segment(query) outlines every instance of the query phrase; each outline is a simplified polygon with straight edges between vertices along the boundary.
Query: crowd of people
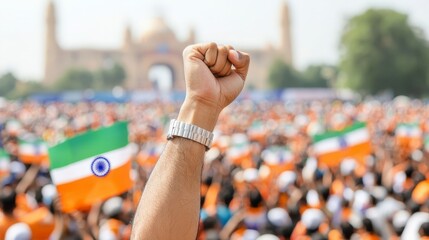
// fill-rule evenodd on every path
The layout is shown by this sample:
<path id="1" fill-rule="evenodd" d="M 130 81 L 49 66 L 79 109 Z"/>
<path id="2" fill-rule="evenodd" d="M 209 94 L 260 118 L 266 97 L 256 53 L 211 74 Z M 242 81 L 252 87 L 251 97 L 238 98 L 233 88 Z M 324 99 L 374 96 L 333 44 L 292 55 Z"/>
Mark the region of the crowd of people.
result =
<path id="1" fill-rule="evenodd" d="M 206 153 L 204 169 L 202 173 L 200 226 L 197 239 L 328 239 L 429 239 L 429 149 L 424 145 L 425 134 L 429 134 L 429 105 L 421 101 L 399 98 L 394 101 L 382 102 L 371 100 L 356 103 L 339 101 L 277 102 L 241 100 L 226 108 L 219 118 L 212 148 Z M 146 182 L 166 142 L 166 130 L 170 118 L 174 118 L 180 107 L 180 103 L 166 102 L 134 103 L 110 103 L 92 102 L 70 103 L 40 103 L 28 102 L 9 102 L 0 108 L 0 149 L 4 149 L 10 156 L 10 163 L 6 171 L 1 173 L 0 211 L 0 239 L 18 239 L 17 236 L 29 236 L 33 239 L 130 239 L 131 221 Z M 23 162 L 19 153 L 19 138 L 29 134 L 39 137 L 52 146 L 78 134 L 123 120 L 128 121 L 130 143 L 134 146 L 133 165 L 131 175 L 135 183 L 129 191 L 93 205 L 90 210 L 66 214 L 62 212 L 58 194 L 49 174 L 49 162 L 31 163 Z M 358 121 L 366 123 L 371 137 L 372 154 L 368 155 L 363 163 L 347 157 L 340 165 L 327 167 L 319 163 L 312 144 L 315 135 L 331 131 L 338 131 Z M 420 144 L 405 146 L 397 141 L 396 128 L 403 123 L 417 125 L 421 134 L 415 136 Z"/>

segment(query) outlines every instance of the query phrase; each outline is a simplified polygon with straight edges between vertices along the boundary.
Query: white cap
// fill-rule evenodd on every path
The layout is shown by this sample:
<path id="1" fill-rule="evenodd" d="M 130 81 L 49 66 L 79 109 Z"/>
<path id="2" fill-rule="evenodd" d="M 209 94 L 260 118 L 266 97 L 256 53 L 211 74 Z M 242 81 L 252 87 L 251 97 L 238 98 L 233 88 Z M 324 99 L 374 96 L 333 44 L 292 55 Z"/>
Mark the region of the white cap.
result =
<path id="1" fill-rule="evenodd" d="M 47 205 L 49 205 L 52 203 L 53 199 L 57 197 L 57 191 L 56 187 L 52 184 L 48 184 L 44 186 L 43 186 L 41 190 L 43 198 L 43 202 Z"/>
<path id="2" fill-rule="evenodd" d="M 422 151 L 417 149 L 418 150 L 414 150 L 411 155 L 412 160 L 419 162 L 421 162 L 421 161 L 423 158 L 423 153 Z"/>
<path id="3" fill-rule="evenodd" d="M 23 223 L 16 223 L 8 228 L 5 235 L 5 240 L 30 240 L 31 238 L 31 230 L 29 226 L 27 224 Z"/>
<path id="4" fill-rule="evenodd" d="M 99 231 L 99 239 L 108 240 L 116 240 L 117 238 L 117 237 L 111 229 L 110 229 L 108 224 L 107 223 L 103 223 Z"/>
<path id="5" fill-rule="evenodd" d="M 237 145 L 246 144 L 250 141 L 249 140 L 246 134 L 241 133 L 237 133 L 232 135 L 231 140 L 232 145 Z"/>
<path id="6" fill-rule="evenodd" d="M 367 173 L 363 176 L 363 182 L 365 187 L 370 188 L 374 186 L 375 184 L 375 175 L 373 173 L 369 172 Z"/>
<path id="7" fill-rule="evenodd" d="M 392 222 L 394 227 L 396 228 L 400 228 L 405 227 L 405 226 L 407 222 L 410 217 L 410 213 L 408 211 L 404 210 L 399 210 L 401 211 L 396 212 L 393 217 Z"/>
<path id="8" fill-rule="evenodd" d="M 406 208 L 405 204 L 402 202 L 397 200 L 392 197 L 387 197 L 387 198 L 377 204 L 377 209 L 378 207 L 381 216 L 386 219 L 388 218 L 392 218 L 395 213 Z"/>
<path id="9" fill-rule="evenodd" d="M 279 240 L 281 239 L 276 236 L 271 234 L 265 234 L 260 236 L 255 240 Z"/>
<path id="10" fill-rule="evenodd" d="M 343 176 L 347 176 L 351 174 L 355 169 L 356 168 L 356 164 L 355 160 L 354 160 L 350 158 L 346 158 L 348 159 L 344 159 L 341 163 L 340 168 L 341 173 Z"/>
<path id="11" fill-rule="evenodd" d="M 349 189 L 348 187 L 344 189 L 343 196 L 345 200 L 350 201 L 353 199 L 354 195 L 354 191 L 350 188 Z"/>
<path id="12" fill-rule="evenodd" d="M 305 210 L 302 216 L 301 220 L 304 225 L 307 229 L 314 229 L 318 228 L 323 221 L 324 221 L 325 217 L 323 213 L 320 209 L 311 208 L 306 210 Z"/>
<path id="13" fill-rule="evenodd" d="M 353 209 L 359 212 L 365 209 L 369 205 L 371 198 L 368 192 L 367 192 L 363 190 L 357 190 L 354 195 Z"/>
<path id="14" fill-rule="evenodd" d="M 253 240 L 257 239 L 260 235 L 258 231 L 250 229 L 248 229 L 244 231 L 242 238 L 242 240 Z"/>
<path id="15" fill-rule="evenodd" d="M 386 198 L 386 197 L 388 193 L 386 188 L 382 186 L 376 186 L 372 188 L 370 192 L 376 199 L 380 201 Z"/>
<path id="16" fill-rule="evenodd" d="M 341 209 L 342 201 L 340 197 L 336 195 L 331 195 L 328 200 L 326 204 L 326 206 L 327 210 L 333 214 L 338 212 Z"/>
<path id="17" fill-rule="evenodd" d="M 283 171 L 279 176 L 277 180 L 277 185 L 281 193 L 282 192 L 286 192 L 288 187 L 296 181 L 297 177 L 296 173 L 292 171 Z"/>
<path id="18" fill-rule="evenodd" d="M 404 183 L 406 179 L 406 175 L 405 172 L 401 171 L 397 173 L 396 173 L 393 180 L 393 189 L 395 193 L 402 193 L 403 189 L 403 183 Z"/>
<path id="19" fill-rule="evenodd" d="M 221 153 L 220 150 L 214 147 L 212 148 L 208 151 L 207 151 L 205 155 L 205 159 L 204 159 L 206 164 L 210 163 L 219 157 Z"/>
<path id="20" fill-rule="evenodd" d="M 312 189 L 307 192 L 306 199 L 307 202 L 310 207 L 318 207 L 320 203 L 318 192 L 313 189 Z"/>
<path id="21" fill-rule="evenodd" d="M 102 211 L 104 215 L 108 216 L 112 216 L 121 212 L 123 200 L 119 197 L 114 197 L 109 199 L 103 204 Z"/>
<path id="22" fill-rule="evenodd" d="M 244 169 L 243 175 L 244 181 L 251 183 L 254 182 L 259 179 L 259 171 L 257 169 L 253 168 L 249 168 L 245 170 Z"/>
<path id="23" fill-rule="evenodd" d="M 316 159 L 311 157 L 312 158 L 308 158 L 304 167 L 302 171 L 302 175 L 305 181 L 309 182 L 313 181 L 314 177 L 314 175 L 317 169 L 317 165 L 318 163 Z"/>
<path id="24" fill-rule="evenodd" d="M 268 219 L 274 226 L 278 227 L 282 227 L 291 226 L 292 224 L 292 222 L 286 210 L 282 208 L 274 208 L 270 210 L 269 211 L 267 215 Z"/>

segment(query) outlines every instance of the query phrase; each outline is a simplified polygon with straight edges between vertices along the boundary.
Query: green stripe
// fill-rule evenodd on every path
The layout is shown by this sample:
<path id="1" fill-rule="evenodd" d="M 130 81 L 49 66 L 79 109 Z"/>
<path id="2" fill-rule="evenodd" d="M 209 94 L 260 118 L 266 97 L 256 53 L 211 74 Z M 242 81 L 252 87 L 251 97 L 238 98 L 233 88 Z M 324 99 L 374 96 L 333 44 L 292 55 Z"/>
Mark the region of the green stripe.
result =
<path id="1" fill-rule="evenodd" d="M 345 134 L 349 133 L 358 129 L 364 128 L 366 127 L 366 123 L 362 122 L 357 122 L 352 125 L 348 127 L 341 131 L 333 131 L 327 132 L 323 134 L 319 134 L 314 136 L 313 138 L 313 142 L 315 143 L 326 139 L 344 136 Z"/>
<path id="2" fill-rule="evenodd" d="M 418 123 L 400 123 L 402 124 L 398 124 L 396 128 L 397 129 L 402 127 L 409 128 L 419 128 L 419 127 Z"/>
<path id="3" fill-rule="evenodd" d="M 19 144 L 45 144 L 45 142 L 43 140 L 39 139 L 29 140 L 23 139 L 19 139 Z"/>
<path id="4" fill-rule="evenodd" d="M 128 133 L 127 122 L 118 122 L 111 126 L 93 131 L 91 130 L 85 133 L 66 140 L 66 141 L 55 146 L 49 149 L 50 165 L 50 170 L 63 167 L 78 161 L 123 147 L 128 146 Z"/>
<path id="5" fill-rule="evenodd" d="M 9 158 L 9 154 L 3 149 L 0 149 L 0 159 L 5 158 Z"/>

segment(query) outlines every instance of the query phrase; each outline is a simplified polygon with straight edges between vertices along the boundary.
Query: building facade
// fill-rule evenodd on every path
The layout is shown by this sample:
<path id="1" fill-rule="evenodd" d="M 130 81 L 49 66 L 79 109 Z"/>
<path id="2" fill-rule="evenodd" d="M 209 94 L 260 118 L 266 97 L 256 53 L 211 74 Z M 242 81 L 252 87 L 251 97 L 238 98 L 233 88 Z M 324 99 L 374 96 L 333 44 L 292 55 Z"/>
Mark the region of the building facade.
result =
<path id="1" fill-rule="evenodd" d="M 139 40 L 135 40 L 129 27 L 125 29 L 122 47 L 114 50 L 105 50 L 84 48 L 78 49 L 64 49 L 58 41 L 56 29 L 57 21 L 54 4 L 50 2 L 48 6 L 46 16 L 45 69 L 44 84 L 52 85 L 68 70 L 74 68 L 80 68 L 94 71 L 116 62 L 122 65 L 126 73 L 125 88 L 130 90 L 143 89 L 152 89 L 154 85 L 149 76 L 149 71 L 153 66 L 160 65 L 167 66 L 171 71 L 173 76 L 172 89 L 177 90 L 183 90 L 185 86 L 183 68 L 182 51 L 187 45 L 195 43 L 195 32 L 191 30 L 186 40 L 180 41 L 175 34 L 162 18 L 155 18 L 144 31 Z M 251 64 L 246 85 L 258 89 L 268 89 L 268 77 L 269 69 L 274 60 L 281 59 L 289 64 L 293 65 L 289 7 L 286 2 L 282 3 L 280 14 L 280 31 L 281 41 L 280 46 L 257 49 L 246 49 L 242 50 L 251 54 Z"/>

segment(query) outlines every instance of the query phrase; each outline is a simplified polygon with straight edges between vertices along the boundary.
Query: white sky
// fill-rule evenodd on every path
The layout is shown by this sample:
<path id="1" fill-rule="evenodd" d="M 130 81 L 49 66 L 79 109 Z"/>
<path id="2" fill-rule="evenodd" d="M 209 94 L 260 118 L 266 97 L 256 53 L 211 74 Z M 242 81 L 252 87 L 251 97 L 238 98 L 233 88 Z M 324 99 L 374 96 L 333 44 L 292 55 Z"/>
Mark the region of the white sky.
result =
<path id="1" fill-rule="evenodd" d="M 130 24 L 134 32 L 134 36 L 138 38 L 146 22 L 154 16 L 162 14 L 181 39 L 185 38 L 191 26 L 195 27 L 198 41 L 212 41 L 231 44 L 237 47 L 262 47 L 270 43 L 277 44 L 279 39 L 279 7 L 282 0 L 115 0 L 56 0 L 59 40 L 61 45 L 66 48 L 88 47 L 103 48 L 117 48 L 121 45 L 125 24 Z M 341 31 L 348 18 L 371 7 L 389 7 L 409 14 L 412 23 L 424 30 L 429 37 L 429 0 L 288 0 L 292 11 L 294 58 L 297 68 L 303 68 L 310 64 L 319 63 L 336 63 L 338 59 L 338 48 Z M 0 75 L 7 71 L 13 71 L 19 78 L 32 79 L 39 79 L 43 77 L 44 41 L 44 16 L 48 0 L 0 0 Z"/>

